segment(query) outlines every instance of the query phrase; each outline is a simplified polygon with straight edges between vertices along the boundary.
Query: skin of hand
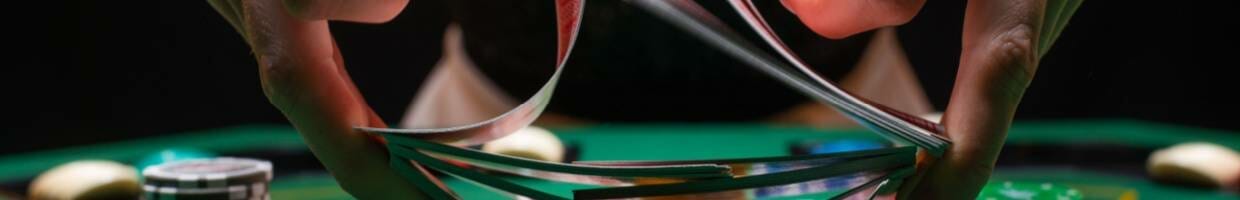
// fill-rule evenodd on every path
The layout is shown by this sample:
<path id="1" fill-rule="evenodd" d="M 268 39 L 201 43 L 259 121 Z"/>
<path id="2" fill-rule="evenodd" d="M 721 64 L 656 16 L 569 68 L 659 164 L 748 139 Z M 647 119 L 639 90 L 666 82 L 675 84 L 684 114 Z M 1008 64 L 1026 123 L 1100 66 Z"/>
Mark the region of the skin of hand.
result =
<path id="1" fill-rule="evenodd" d="M 312 152 L 330 172 L 344 190 L 359 199 L 418 199 L 424 195 L 389 167 L 388 155 L 380 139 L 354 130 L 355 126 L 386 127 L 365 102 L 345 71 L 341 55 L 328 29 L 327 20 L 336 20 L 367 23 L 381 23 L 391 20 L 404 8 L 409 0 L 207 0 L 239 33 L 252 49 L 258 62 L 258 70 L 264 93 L 275 107 L 280 110 L 301 135 Z"/>
<path id="2" fill-rule="evenodd" d="M 954 144 L 942 158 L 919 160 L 917 175 L 909 179 L 900 190 L 899 198 L 932 199 L 973 199 L 984 185 L 990 176 L 1016 109 L 1025 90 L 1034 76 L 1038 62 L 1038 40 L 1046 4 L 1045 0 L 970 0 L 967 5 L 963 30 L 961 59 L 950 101 L 942 121 L 946 135 Z M 825 1 L 809 0 L 783 0 L 784 5 L 799 17 L 809 28 L 826 37 L 839 38 L 876 28 L 907 23 L 924 4 L 924 0 Z"/>

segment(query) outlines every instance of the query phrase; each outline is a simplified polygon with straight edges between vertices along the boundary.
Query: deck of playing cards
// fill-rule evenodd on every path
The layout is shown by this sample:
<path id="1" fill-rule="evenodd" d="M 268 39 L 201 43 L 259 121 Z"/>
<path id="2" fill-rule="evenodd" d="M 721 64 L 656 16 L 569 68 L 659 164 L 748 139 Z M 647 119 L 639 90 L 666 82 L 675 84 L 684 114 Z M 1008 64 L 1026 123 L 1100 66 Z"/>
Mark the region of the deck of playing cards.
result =
<path id="1" fill-rule="evenodd" d="M 941 156 L 952 144 L 940 135 L 944 131 L 941 125 L 880 105 L 850 94 L 814 72 L 786 47 L 749 0 L 729 0 L 733 8 L 764 42 L 761 46 L 746 41 L 709 12 L 690 0 L 628 0 L 633 4 L 696 36 L 733 57 L 823 103 L 829 105 L 895 143 L 896 147 L 821 154 L 708 160 L 623 161 L 581 161 L 568 164 L 547 162 L 487 153 L 464 147 L 479 144 L 502 137 L 530 124 L 546 106 L 576 37 L 584 2 L 579 0 L 557 0 L 558 55 L 555 74 L 534 96 L 512 110 L 489 120 L 457 127 L 421 129 L 399 129 L 359 127 L 362 131 L 379 134 L 387 139 L 392 161 L 390 166 L 434 199 L 458 199 L 452 191 L 428 170 L 438 171 L 511 195 L 535 199 L 563 199 L 567 198 L 510 182 L 493 174 L 502 173 L 563 182 L 596 185 L 600 187 L 573 191 L 573 198 L 588 199 L 642 198 L 747 199 L 811 195 L 815 198 L 869 197 L 894 191 L 906 177 L 913 174 L 917 154 L 921 152 L 931 156 Z M 1050 16 L 1046 23 L 1052 34 L 1044 34 L 1040 44 L 1043 55 L 1080 2 L 1055 0 L 1047 3 Z M 769 55 L 766 50 L 777 52 L 779 56 Z"/>

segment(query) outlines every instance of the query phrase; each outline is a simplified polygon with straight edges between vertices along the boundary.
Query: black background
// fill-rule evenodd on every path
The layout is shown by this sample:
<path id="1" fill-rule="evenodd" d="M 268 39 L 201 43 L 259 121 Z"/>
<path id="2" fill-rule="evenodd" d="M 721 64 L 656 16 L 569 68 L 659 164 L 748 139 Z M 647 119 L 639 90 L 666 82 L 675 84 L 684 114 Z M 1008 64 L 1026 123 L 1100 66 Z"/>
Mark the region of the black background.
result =
<path id="1" fill-rule="evenodd" d="M 263 98 L 253 58 L 239 36 L 203 0 L 173 1 L 85 1 L 45 2 L 40 5 L 11 5 L 6 10 L 6 63 L 3 74 L 7 120 L 3 123 L 0 153 L 12 153 L 254 123 L 286 123 L 281 115 Z M 1197 5 L 1159 1 L 1087 1 L 1041 64 L 1037 77 L 1025 96 L 1016 118 L 1023 120 L 1075 118 L 1127 118 L 1238 131 L 1236 89 L 1235 63 L 1232 57 L 1225 56 L 1234 43 L 1225 38 L 1235 35 L 1218 27 L 1228 24 L 1200 21 L 1210 17 L 1196 15 L 1228 13 L 1196 11 Z M 398 120 L 429 68 L 384 66 L 429 66 L 436 61 L 442 24 L 435 24 L 446 16 L 418 6 L 437 2 L 415 0 L 401 16 L 385 26 L 333 23 L 333 33 L 337 36 L 351 73 L 372 107 L 387 121 Z M 959 18 L 963 1 L 930 1 L 917 19 L 906 26 L 940 31 L 901 34 L 916 38 L 948 38 L 905 41 L 911 59 L 917 67 L 933 102 L 941 111 L 947 100 L 959 48 L 959 24 L 922 19 L 934 18 Z M 941 65 L 945 70 L 923 70 Z"/>

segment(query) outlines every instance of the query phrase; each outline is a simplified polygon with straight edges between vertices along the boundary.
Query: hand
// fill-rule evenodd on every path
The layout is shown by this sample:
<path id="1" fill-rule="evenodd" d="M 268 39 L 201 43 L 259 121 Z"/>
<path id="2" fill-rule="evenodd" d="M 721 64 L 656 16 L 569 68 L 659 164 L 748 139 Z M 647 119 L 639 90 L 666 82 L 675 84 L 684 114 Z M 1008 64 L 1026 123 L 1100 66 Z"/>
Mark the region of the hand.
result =
<path id="1" fill-rule="evenodd" d="M 913 196 L 919 199 L 973 199 L 988 179 L 1004 141 L 1015 111 L 1024 91 L 1034 76 L 1042 48 L 1050 45 L 1036 45 L 1047 36 L 1041 34 L 1046 0 L 970 0 L 966 8 L 960 65 L 952 96 L 942 121 L 947 135 L 955 145 L 939 160 L 927 160 L 918 163 L 918 175 L 906 182 L 901 189 L 900 198 Z M 924 4 L 924 0 L 832 1 L 800 0 L 784 0 L 783 3 L 814 31 L 826 37 L 839 38 L 876 28 L 901 24 L 910 20 Z"/>
<path id="2" fill-rule="evenodd" d="M 383 122 L 367 105 L 345 71 L 341 55 L 328 29 L 327 19 L 369 23 L 379 23 L 391 20 L 404 8 L 409 0 L 359 0 L 355 1 L 333 0 L 207 0 L 211 5 L 238 31 L 254 51 L 264 92 L 272 104 L 279 109 L 299 132 L 313 153 L 332 174 L 343 189 L 359 199 L 402 199 L 424 196 L 389 167 L 387 153 L 380 141 L 352 128 L 357 126 L 384 127 Z"/>

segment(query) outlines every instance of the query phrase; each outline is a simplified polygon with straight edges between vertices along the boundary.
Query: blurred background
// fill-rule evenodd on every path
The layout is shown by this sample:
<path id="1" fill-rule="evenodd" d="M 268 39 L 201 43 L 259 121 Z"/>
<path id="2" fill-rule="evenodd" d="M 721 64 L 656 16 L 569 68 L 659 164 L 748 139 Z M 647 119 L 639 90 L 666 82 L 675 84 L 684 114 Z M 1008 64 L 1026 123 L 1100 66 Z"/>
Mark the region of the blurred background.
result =
<path id="1" fill-rule="evenodd" d="M 204 1 L 72 1 L 38 2 L 45 5 L 20 5 L 9 8 L 15 15 L 5 22 L 11 58 L 4 74 L 8 119 L 1 128 L 0 151 L 4 154 L 26 152 L 246 124 L 286 124 L 284 117 L 268 103 L 261 91 L 252 54 L 237 33 Z M 1195 12 L 1197 5 L 1159 1 L 1088 1 L 1076 14 L 1051 52 L 1043 59 L 1035 80 L 1028 90 L 1016 116 L 1018 120 L 1110 118 L 1134 119 L 1233 131 L 1240 131 L 1235 76 L 1222 72 L 1235 65 L 1208 61 L 1212 59 L 1228 59 L 1215 50 L 1235 44 L 1223 41 L 1229 31 L 1201 29 L 1204 15 L 1223 13 Z M 431 66 L 437 61 L 445 19 L 453 17 L 440 8 L 444 2 L 414 0 L 406 11 L 390 23 L 379 25 L 336 23 L 331 24 L 353 78 L 371 106 L 390 124 L 399 120 Z M 942 110 L 946 105 L 959 53 L 959 35 L 964 1 L 931 1 L 915 19 L 900 30 L 906 50 L 936 110 Z M 600 105 L 620 104 L 624 102 L 596 102 Z M 713 115 L 708 110 L 697 115 Z M 915 34 L 903 29 L 917 29 Z"/>

